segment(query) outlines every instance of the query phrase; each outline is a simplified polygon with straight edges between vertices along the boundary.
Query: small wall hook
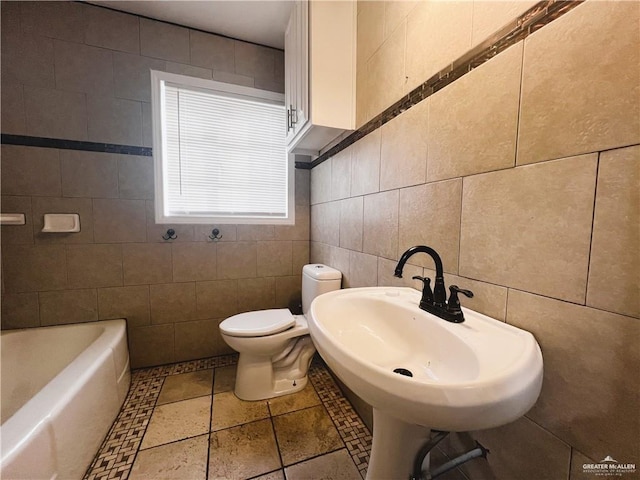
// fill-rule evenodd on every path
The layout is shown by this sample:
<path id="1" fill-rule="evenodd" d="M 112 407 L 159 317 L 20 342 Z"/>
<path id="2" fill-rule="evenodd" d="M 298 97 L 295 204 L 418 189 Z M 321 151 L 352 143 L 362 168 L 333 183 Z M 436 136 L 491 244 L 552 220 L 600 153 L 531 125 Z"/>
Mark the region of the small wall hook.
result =
<path id="1" fill-rule="evenodd" d="M 164 235 L 161 237 L 165 240 L 175 240 L 177 237 L 177 235 L 174 229 L 168 229 L 165 235 Z"/>
<path id="2" fill-rule="evenodd" d="M 212 231 L 212 235 L 207 236 L 213 241 L 219 241 L 222 237 L 223 236 L 218 228 L 214 228 Z"/>

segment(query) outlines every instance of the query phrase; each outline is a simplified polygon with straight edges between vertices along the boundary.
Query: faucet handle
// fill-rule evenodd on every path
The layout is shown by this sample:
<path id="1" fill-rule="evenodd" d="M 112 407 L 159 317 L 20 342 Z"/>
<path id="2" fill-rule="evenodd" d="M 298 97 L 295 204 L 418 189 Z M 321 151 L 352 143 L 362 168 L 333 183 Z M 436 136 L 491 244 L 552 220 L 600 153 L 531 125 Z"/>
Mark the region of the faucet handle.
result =
<path id="1" fill-rule="evenodd" d="M 423 285 L 423 290 L 421 304 L 426 303 L 432 305 L 434 301 L 433 293 L 430 284 L 431 280 L 429 277 L 413 276 L 412 279 L 422 281 Z"/>
<path id="2" fill-rule="evenodd" d="M 458 298 L 458 293 L 462 294 L 469 298 L 473 298 L 474 295 L 472 291 L 469 290 L 461 289 L 456 285 L 451 285 L 449 288 L 450 292 L 450 296 L 447 305 L 447 310 L 450 312 L 461 312 L 460 302 Z"/>
<path id="3" fill-rule="evenodd" d="M 463 289 L 460 289 L 457 285 L 453 285 L 449 287 L 451 293 L 461 293 L 467 297 L 472 299 L 474 295 L 472 291 Z"/>

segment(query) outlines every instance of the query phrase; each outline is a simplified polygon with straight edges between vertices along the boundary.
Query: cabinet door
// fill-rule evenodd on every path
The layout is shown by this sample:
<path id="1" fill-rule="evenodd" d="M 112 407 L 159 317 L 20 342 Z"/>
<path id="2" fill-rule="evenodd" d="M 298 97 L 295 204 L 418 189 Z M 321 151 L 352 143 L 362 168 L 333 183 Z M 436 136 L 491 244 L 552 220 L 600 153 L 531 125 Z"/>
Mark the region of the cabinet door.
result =
<path id="1" fill-rule="evenodd" d="M 289 144 L 305 125 L 309 119 L 308 66 L 308 1 L 296 1 L 293 6 L 291 17 L 285 35 L 285 97 L 287 112 L 287 143 Z"/>
<path id="2" fill-rule="evenodd" d="M 298 102 L 298 65 L 299 61 L 298 30 L 298 2 L 294 2 L 289 19 L 289 23 L 284 35 L 284 95 L 285 107 L 287 110 L 286 126 L 287 130 L 287 144 L 290 143 L 295 135 L 295 120 L 292 116 Z"/>
<path id="3" fill-rule="evenodd" d="M 297 6 L 294 4 L 288 25 L 285 34 L 285 97 L 286 119 L 286 140 L 288 145 L 295 134 L 294 124 L 292 124 L 292 111 L 297 103 L 297 91 L 296 87 L 297 79 L 297 14 Z"/>
<path id="4" fill-rule="evenodd" d="M 309 7 L 308 0 L 303 0 L 296 3 L 297 7 L 298 28 L 297 32 L 298 56 L 297 54 L 298 63 L 296 83 L 295 87 L 296 91 L 296 110 L 294 115 L 296 133 L 300 131 L 306 124 L 310 117 L 309 106 Z"/>

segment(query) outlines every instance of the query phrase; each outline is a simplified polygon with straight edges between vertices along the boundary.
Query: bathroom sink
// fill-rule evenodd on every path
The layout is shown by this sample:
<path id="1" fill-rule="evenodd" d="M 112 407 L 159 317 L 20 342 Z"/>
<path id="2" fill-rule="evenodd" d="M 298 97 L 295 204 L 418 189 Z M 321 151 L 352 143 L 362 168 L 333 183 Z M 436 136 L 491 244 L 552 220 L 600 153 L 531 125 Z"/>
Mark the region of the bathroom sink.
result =
<path id="1" fill-rule="evenodd" d="M 530 333 L 473 311 L 464 308 L 465 322 L 451 323 L 419 309 L 420 293 L 410 288 L 372 287 L 339 290 L 319 296 L 312 303 L 308 320 L 311 335 L 317 349 L 332 371 L 352 390 L 376 410 L 407 424 L 445 431 L 467 431 L 491 428 L 506 424 L 524 415 L 537 400 L 542 384 L 543 361 L 538 344 Z"/>

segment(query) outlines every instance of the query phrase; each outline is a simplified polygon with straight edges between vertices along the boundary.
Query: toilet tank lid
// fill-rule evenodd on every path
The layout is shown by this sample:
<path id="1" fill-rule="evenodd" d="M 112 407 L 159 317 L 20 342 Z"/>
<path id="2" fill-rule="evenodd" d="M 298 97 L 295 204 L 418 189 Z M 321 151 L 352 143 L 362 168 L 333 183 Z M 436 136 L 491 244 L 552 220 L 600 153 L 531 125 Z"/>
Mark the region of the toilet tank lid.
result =
<path id="1" fill-rule="evenodd" d="M 337 280 L 341 279 L 342 275 L 340 271 L 326 265 L 320 264 L 308 264 L 303 267 L 303 273 L 317 280 Z"/>
<path id="2" fill-rule="evenodd" d="M 295 324 L 295 318 L 288 309 L 273 309 L 269 310 L 265 310 L 248 312 L 232 316 L 221 322 L 219 327 L 222 332 L 230 336 L 243 337 L 253 337 L 270 335 L 278 333 L 288 329 Z"/>

